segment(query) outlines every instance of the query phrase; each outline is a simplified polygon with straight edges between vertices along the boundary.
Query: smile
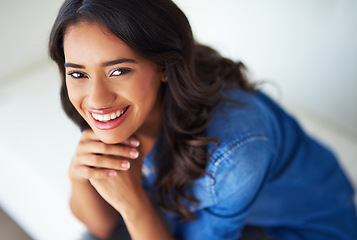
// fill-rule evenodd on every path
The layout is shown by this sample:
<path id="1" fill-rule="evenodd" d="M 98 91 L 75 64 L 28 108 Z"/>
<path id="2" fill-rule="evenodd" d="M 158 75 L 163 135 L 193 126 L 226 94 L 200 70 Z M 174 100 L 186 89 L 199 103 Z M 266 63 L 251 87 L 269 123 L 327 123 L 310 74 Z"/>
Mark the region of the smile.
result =
<path id="1" fill-rule="evenodd" d="M 115 112 L 108 114 L 101 114 L 91 113 L 92 117 L 96 120 L 102 122 L 107 122 L 115 119 L 120 117 L 127 111 L 128 107 L 124 108 L 126 109 L 120 110 L 119 110 Z"/>
<path id="2" fill-rule="evenodd" d="M 124 120 L 129 113 L 131 108 L 130 105 L 126 107 L 121 109 L 105 110 L 90 110 L 90 116 L 91 114 L 93 124 L 99 129 L 102 130 L 109 130 L 114 129 L 120 125 Z"/>

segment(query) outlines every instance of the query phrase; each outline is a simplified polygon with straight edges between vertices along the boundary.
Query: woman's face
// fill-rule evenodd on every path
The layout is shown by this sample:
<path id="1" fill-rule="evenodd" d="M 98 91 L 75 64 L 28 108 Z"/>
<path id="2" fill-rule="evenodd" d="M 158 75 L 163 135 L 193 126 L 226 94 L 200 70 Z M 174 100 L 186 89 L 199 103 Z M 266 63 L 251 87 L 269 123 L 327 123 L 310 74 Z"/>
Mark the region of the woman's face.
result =
<path id="1" fill-rule="evenodd" d="M 93 23 L 82 22 L 75 25 L 69 26 L 65 32 L 64 43 L 66 82 L 70 101 L 100 139 L 106 143 L 120 143 L 134 134 L 149 132 L 157 128 L 160 123 L 161 104 L 160 89 L 161 83 L 165 78 L 165 74 L 161 68 L 152 62 L 141 57 L 103 26 Z"/>

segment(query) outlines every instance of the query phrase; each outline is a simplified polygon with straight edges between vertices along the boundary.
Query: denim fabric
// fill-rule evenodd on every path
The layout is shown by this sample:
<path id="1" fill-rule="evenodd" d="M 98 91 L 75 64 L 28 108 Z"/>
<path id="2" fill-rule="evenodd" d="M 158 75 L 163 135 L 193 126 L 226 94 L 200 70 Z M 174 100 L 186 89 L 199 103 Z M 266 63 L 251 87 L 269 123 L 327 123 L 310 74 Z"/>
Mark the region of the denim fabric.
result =
<path id="1" fill-rule="evenodd" d="M 332 153 L 326 148 L 306 134 L 300 127 L 298 123 L 267 96 L 260 92 L 248 93 L 233 87 L 227 87 L 224 97 L 235 101 L 223 101 L 216 107 L 214 117 L 207 130 L 207 136 L 219 138 L 222 142 L 210 157 L 206 170 L 214 179 L 205 175 L 196 181 L 187 191 L 200 201 L 199 205 L 186 205 L 196 213 L 197 221 L 181 222 L 179 218 L 166 212 L 167 221 L 171 224 L 173 234 L 179 239 L 197 240 L 202 239 L 238 239 L 244 226 L 249 225 L 261 227 L 274 239 L 339 239 L 348 240 L 357 239 L 357 225 L 356 210 L 353 203 L 353 190 Z M 143 169 L 143 183 L 148 192 L 152 191 L 156 175 L 154 159 L 155 153 L 160 151 L 160 143 L 157 143 L 149 155 L 145 157 Z M 212 144 L 207 148 L 210 154 L 217 144 Z"/>

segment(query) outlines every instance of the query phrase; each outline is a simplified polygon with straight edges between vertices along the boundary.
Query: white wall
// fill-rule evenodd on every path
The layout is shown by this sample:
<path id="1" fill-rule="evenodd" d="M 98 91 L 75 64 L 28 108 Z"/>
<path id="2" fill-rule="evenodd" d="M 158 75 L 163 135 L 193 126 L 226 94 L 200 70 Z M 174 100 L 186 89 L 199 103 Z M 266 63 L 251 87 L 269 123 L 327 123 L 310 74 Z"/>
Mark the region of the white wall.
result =
<path id="1" fill-rule="evenodd" d="M 285 0 L 268 1 L 264 0 L 207 0 L 203 1 L 191 0 L 175 0 L 188 16 L 197 39 L 202 42 L 214 46 L 222 52 L 224 56 L 243 61 L 249 68 L 255 80 L 268 80 L 274 82 L 280 90 L 268 84 L 267 90 L 282 101 L 295 105 L 329 122 L 337 125 L 340 130 L 357 138 L 357 8 L 357 1 L 349 0 L 301 0 L 297 1 Z"/>
<path id="2" fill-rule="evenodd" d="M 50 61 L 47 52 L 48 35 L 60 6 L 63 0 L 0 0 L 0 82 L 10 80 L 18 77 L 21 72 L 31 71 L 35 68 L 42 68 L 41 64 Z"/>

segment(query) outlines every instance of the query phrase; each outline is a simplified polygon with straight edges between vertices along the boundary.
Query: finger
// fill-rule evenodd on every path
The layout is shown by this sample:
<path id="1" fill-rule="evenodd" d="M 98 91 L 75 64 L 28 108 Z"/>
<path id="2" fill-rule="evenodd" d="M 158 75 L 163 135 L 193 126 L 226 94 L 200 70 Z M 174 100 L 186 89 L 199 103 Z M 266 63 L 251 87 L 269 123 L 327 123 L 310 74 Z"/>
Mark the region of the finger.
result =
<path id="1" fill-rule="evenodd" d="M 130 167 L 130 162 L 126 160 L 120 159 L 116 159 L 112 157 L 104 155 L 95 155 L 94 154 L 87 156 L 83 157 L 83 159 L 82 164 L 91 167 L 97 168 L 101 168 L 117 170 L 128 170 Z"/>
<path id="2" fill-rule="evenodd" d="M 135 159 L 139 157 L 139 153 L 138 149 L 126 146 L 120 145 L 114 145 L 106 144 L 101 142 L 93 141 L 88 141 L 90 142 L 83 143 L 78 146 L 78 152 L 87 153 L 106 155 L 108 155 L 127 158 L 131 159 Z"/>
<path id="3" fill-rule="evenodd" d="M 80 166 L 78 170 L 78 175 L 84 179 L 88 179 L 86 180 L 93 179 L 101 179 L 116 176 L 117 174 L 116 170 L 108 169 L 93 168 L 86 166 Z"/>
<path id="4" fill-rule="evenodd" d="M 122 144 L 129 146 L 135 147 L 139 147 L 140 146 L 140 142 L 137 138 L 133 137 L 129 137 L 131 138 L 125 140 L 125 141 L 122 142 Z"/>

